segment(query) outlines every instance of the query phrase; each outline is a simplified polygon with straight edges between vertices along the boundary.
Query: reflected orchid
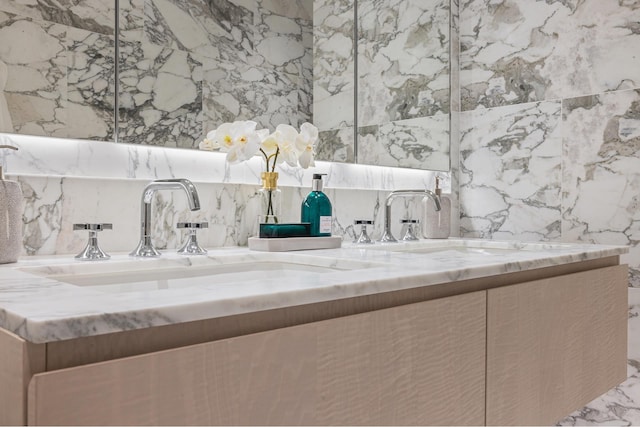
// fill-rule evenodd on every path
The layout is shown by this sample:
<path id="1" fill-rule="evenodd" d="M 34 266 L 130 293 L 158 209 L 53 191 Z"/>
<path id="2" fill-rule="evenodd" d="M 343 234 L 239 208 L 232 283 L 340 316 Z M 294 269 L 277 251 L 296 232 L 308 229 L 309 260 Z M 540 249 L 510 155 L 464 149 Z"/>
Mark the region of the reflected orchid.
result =
<path id="1" fill-rule="evenodd" d="M 315 166 L 314 160 L 315 152 L 315 144 L 318 139 L 318 129 L 310 123 L 304 123 L 300 129 L 300 133 L 292 126 L 284 124 L 278 125 L 273 133 L 269 134 L 267 129 L 256 130 L 257 123 L 253 121 L 237 121 L 232 123 L 223 123 L 216 129 L 209 132 L 204 140 L 199 143 L 199 148 L 206 151 L 219 150 L 227 153 L 227 161 L 232 164 L 247 160 L 259 152 L 264 156 L 266 164 L 266 171 L 275 171 L 275 165 L 285 162 L 292 167 L 300 166 L 305 169 L 311 166 Z"/>

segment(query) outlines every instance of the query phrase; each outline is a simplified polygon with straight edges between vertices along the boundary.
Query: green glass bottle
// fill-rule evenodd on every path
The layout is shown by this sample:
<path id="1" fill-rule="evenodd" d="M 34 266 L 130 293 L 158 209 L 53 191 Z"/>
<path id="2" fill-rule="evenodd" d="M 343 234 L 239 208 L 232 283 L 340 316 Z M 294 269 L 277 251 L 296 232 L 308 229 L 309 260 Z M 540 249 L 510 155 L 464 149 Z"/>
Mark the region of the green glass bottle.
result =
<path id="1" fill-rule="evenodd" d="M 312 190 L 304 200 L 301 207 L 301 222 L 305 223 L 307 222 L 311 224 L 311 228 L 310 232 L 311 236 L 331 236 L 332 230 L 332 206 L 330 200 L 322 191 L 323 187 L 322 174 L 313 174 Z"/>

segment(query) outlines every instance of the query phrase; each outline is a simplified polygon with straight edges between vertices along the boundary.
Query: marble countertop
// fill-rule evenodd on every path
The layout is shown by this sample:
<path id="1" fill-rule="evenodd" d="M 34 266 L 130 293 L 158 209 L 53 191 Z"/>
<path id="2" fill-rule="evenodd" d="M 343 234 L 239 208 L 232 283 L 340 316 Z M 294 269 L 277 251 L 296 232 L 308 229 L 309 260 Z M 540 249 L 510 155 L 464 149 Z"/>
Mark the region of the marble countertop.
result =
<path id="1" fill-rule="evenodd" d="M 357 246 L 346 244 L 340 249 L 273 253 L 251 251 L 246 248 L 217 248 L 202 257 L 183 257 L 167 252 L 160 259 L 148 260 L 133 259 L 124 254 L 113 256 L 111 260 L 98 262 L 77 262 L 71 255 L 52 257 L 24 257 L 16 263 L 0 266 L 0 326 L 31 342 L 41 343 L 225 316 L 432 285 L 522 271 L 624 254 L 628 252 L 628 247 L 576 244 L 504 242 L 468 239 L 446 239 L 384 245 Z"/>

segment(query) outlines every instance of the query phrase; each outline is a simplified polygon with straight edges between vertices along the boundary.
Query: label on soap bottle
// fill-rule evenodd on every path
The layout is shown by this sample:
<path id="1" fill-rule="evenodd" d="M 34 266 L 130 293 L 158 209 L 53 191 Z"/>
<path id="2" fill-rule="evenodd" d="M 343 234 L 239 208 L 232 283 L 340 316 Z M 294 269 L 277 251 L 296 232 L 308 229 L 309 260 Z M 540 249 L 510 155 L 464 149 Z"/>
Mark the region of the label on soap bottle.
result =
<path id="1" fill-rule="evenodd" d="M 329 235 L 332 231 L 332 217 L 330 216 L 320 216 L 319 231 L 320 234 L 324 234 L 329 233 Z"/>

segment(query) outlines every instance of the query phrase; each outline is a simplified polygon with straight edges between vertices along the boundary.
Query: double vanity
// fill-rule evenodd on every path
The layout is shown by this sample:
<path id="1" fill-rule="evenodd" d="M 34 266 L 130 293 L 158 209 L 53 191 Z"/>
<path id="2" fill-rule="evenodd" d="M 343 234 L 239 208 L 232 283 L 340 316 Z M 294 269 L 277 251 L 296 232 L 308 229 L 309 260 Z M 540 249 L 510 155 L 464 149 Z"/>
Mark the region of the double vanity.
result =
<path id="1" fill-rule="evenodd" d="M 207 255 L 186 257 L 167 253 L 156 259 L 135 259 L 123 254 L 102 262 L 78 262 L 69 257 L 25 258 L 0 270 L 0 424 L 65 425 L 209 424 L 348 425 L 487 425 L 551 424 L 626 379 L 627 311 L 627 268 L 618 258 L 629 249 L 615 246 L 446 239 L 371 245 L 345 245 L 339 249 L 275 253 L 250 251 L 246 248 L 211 249 Z"/>

